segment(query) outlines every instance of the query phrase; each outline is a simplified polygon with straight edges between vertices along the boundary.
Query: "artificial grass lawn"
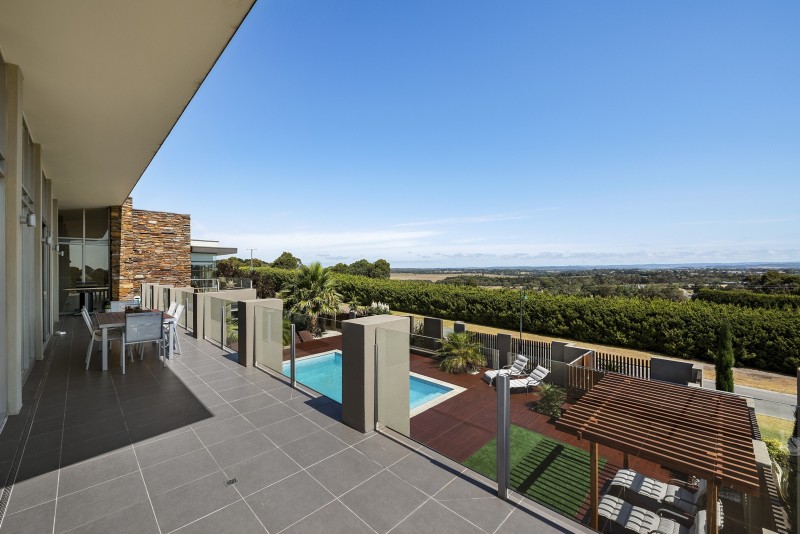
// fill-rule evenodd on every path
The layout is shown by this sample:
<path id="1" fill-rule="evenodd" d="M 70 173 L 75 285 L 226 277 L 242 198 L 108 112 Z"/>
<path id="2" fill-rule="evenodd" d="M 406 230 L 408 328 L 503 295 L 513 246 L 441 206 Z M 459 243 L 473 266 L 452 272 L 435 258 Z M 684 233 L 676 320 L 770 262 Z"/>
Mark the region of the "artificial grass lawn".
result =
<path id="1" fill-rule="evenodd" d="M 589 491 L 589 454 L 581 449 L 565 444 L 524 428 L 512 425 L 510 429 L 510 481 L 512 488 L 536 501 L 552 508 L 569 517 L 576 517 Z M 492 439 L 464 462 L 466 466 L 496 481 L 496 440 Z M 603 468 L 607 460 L 601 457 L 599 461 L 599 469 Z"/>

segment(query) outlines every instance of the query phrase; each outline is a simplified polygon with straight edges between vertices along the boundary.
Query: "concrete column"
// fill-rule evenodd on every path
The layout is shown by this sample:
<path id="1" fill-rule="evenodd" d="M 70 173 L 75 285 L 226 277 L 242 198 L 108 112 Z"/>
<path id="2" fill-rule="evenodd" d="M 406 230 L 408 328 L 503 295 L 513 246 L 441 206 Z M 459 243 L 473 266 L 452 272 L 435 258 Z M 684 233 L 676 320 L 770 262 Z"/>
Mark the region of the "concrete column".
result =
<path id="1" fill-rule="evenodd" d="M 381 370 L 380 397 L 393 400 L 379 405 L 381 419 L 398 432 L 409 434 L 409 367 L 408 318 L 388 315 L 379 315 L 350 320 L 343 323 L 342 392 L 342 422 L 361 432 L 374 431 L 376 418 L 376 383 L 375 350 L 376 341 L 380 336 L 380 354 Z"/>
<path id="2" fill-rule="evenodd" d="M 22 356 L 22 301 L 24 297 L 22 289 L 22 243 L 22 232 L 19 220 L 22 197 L 23 157 L 23 120 L 22 111 L 23 77 L 21 71 L 16 65 L 6 64 L 6 84 L 7 96 L 6 107 L 7 147 L 5 176 L 5 252 L 6 322 L 5 353 L 7 357 L 4 377 L 7 384 L 7 414 L 12 415 L 18 414 L 22 406 L 21 360 Z"/>
<path id="3" fill-rule="evenodd" d="M 454 323 L 454 332 L 457 333 L 462 333 L 466 332 L 467 328 L 466 327 L 466 323 L 459 321 L 458 321 Z"/>
<path id="4" fill-rule="evenodd" d="M 246 367 L 253 366 L 255 362 L 256 345 L 259 345 L 259 349 L 265 351 L 262 358 L 269 362 L 268 366 L 277 371 L 273 366 L 282 365 L 283 354 L 282 335 L 282 321 L 280 313 L 283 309 L 283 300 L 274 299 L 264 299 L 242 300 L 238 301 L 238 320 L 239 340 L 238 363 Z M 263 332 L 264 325 L 256 325 L 256 308 L 263 308 L 275 311 L 274 318 L 271 313 L 266 320 L 277 319 L 269 324 L 270 332 Z"/>
<path id="5" fill-rule="evenodd" d="M 512 349 L 512 335 L 501 333 L 497 335 L 497 349 L 499 353 L 500 368 L 502 367 L 513 363 L 513 359 L 509 358 L 509 354 Z"/>

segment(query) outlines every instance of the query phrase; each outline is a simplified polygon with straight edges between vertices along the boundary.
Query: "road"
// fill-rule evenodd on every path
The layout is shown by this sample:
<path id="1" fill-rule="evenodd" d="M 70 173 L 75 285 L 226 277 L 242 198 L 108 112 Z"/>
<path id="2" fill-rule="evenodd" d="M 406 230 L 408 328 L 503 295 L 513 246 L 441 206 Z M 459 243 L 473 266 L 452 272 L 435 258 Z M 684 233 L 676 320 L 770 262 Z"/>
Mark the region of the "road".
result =
<path id="1" fill-rule="evenodd" d="M 735 386 L 734 391 L 737 394 L 754 398 L 756 413 L 791 420 L 794 418 L 794 407 L 796 400 L 796 396 L 787 394 L 773 392 L 766 390 L 743 386 Z M 715 389 L 715 382 L 712 380 L 704 380 L 703 383 L 704 388 Z"/>

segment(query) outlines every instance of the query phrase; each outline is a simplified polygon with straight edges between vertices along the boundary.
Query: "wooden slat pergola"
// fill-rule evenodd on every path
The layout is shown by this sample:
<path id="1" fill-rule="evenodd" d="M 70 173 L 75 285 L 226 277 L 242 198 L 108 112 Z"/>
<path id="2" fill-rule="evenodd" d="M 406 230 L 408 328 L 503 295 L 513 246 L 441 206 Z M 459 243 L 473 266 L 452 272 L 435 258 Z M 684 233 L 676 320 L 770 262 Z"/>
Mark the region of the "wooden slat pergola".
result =
<path id="1" fill-rule="evenodd" d="M 760 486 L 752 440 L 752 432 L 747 402 L 743 398 L 710 390 L 651 381 L 614 374 L 607 374 L 556 422 L 556 428 L 590 441 L 591 471 L 591 526 L 598 529 L 598 443 L 624 453 L 626 468 L 629 454 L 658 463 L 669 469 L 707 480 L 707 513 L 708 533 L 718 533 L 717 502 L 719 487 L 728 487 L 755 496 L 760 494 Z"/>

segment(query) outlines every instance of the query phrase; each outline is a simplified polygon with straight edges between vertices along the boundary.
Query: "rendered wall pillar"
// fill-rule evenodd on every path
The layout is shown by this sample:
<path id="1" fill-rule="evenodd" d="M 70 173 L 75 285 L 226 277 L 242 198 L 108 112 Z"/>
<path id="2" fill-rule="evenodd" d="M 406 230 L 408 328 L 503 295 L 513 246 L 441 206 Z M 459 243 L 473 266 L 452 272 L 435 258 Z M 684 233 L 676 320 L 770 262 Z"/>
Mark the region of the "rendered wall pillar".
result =
<path id="1" fill-rule="evenodd" d="M 23 153 L 22 149 L 23 137 L 22 97 L 23 93 L 23 79 L 21 71 L 16 65 L 6 64 L 6 88 L 7 92 L 6 113 L 7 138 L 5 204 L 4 208 L 5 230 L 6 275 L 4 280 L 6 291 L 6 337 L 5 341 L 7 398 L 7 414 L 12 415 L 18 414 L 22 406 L 22 380 L 21 376 L 22 362 L 22 300 L 23 296 L 22 288 L 22 232 L 19 220 L 22 200 Z"/>
<path id="2" fill-rule="evenodd" d="M 499 368 L 513 363 L 513 360 L 510 355 L 512 351 L 512 335 L 501 333 L 497 335 L 497 348 L 499 355 Z"/>
<path id="3" fill-rule="evenodd" d="M 269 367 L 277 371 L 274 366 L 281 364 L 283 359 L 282 326 L 282 320 L 283 300 L 274 299 L 265 299 L 243 300 L 238 301 L 238 328 L 239 338 L 238 363 L 246 367 L 253 366 L 255 361 L 255 348 L 258 343 L 268 353 L 263 356 L 270 363 Z M 274 310 L 274 314 L 270 314 L 267 319 L 276 319 L 275 324 L 269 324 L 271 332 L 263 332 L 263 325 L 256 325 L 256 311 L 258 307 Z"/>
<path id="4" fill-rule="evenodd" d="M 457 333 L 462 333 L 466 332 L 466 323 L 465 323 L 461 321 L 458 321 L 454 323 L 454 332 Z"/>
<path id="5" fill-rule="evenodd" d="M 375 429 L 375 370 L 375 347 L 379 329 L 397 334 L 392 336 L 381 336 L 383 356 L 378 356 L 400 363 L 405 362 L 405 368 L 392 367 L 392 373 L 384 373 L 381 383 L 382 393 L 393 397 L 393 402 L 381 404 L 381 410 L 386 410 L 385 419 L 402 421 L 404 412 L 407 422 L 409 409 L 408 391 L 409 371 L 409 326 L 407 317 L 381 315 L 355 319 L 343 322 L 342 357 L 342 422 L 361 432 L 367 432 Z M 404 428 L 394 428 L 401 425 L 392 425 L 394 430 L 402 433 Z"/>
<path id="6" fill-rule="evenodd" d="M 423 326 L 423 334 L 426 338 L 425 343 L 425 348 L 432 350 L 437 350 L 439 347 L 439 339 L 443 338 L 444 334 L 444 328 L 442 319 L 427 317 L 425 316 Z"/>

